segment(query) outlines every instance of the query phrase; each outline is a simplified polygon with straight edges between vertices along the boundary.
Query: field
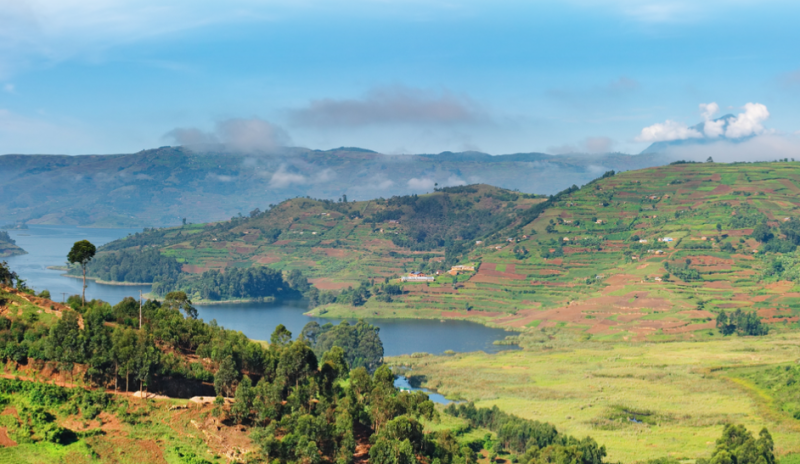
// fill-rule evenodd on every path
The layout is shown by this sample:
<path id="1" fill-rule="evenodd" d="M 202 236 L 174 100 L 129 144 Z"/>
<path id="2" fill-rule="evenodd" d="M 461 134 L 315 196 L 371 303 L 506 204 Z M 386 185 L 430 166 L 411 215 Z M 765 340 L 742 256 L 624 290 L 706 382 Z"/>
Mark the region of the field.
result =
<path id="1" fill-rule="evenodd" d="M 692 459 L 709 456 L 725 423 L 742 423 L 755 433 L 766 426 L 774 437 L 777 455 L 800 453 L 800 418 L 800 407 L 795 388 L 785 387 L 786 373 L 800 360 L 800 334 L 785 334 L 762 337 L 721 337 L 701 342 L 641 343 L 599 343 L 576 337 L 539 332 L 522 336 L 526 350 L 489 355 L 482 353 L 457 354 L 452 356 L 397 357 L 390 360 L 393 365 L 410 367 L 411 380 L 452 398 L 473 401 L 479 406 L 496 406 L 523 417 L 553 423 L 560 431 L 580 437 L 591 436 L 608 448 L 610 461 L 634 462 L 668 456 L 678 459 Z M 778 371 L 783 375 L 780 382 L 773 381 Z"/>

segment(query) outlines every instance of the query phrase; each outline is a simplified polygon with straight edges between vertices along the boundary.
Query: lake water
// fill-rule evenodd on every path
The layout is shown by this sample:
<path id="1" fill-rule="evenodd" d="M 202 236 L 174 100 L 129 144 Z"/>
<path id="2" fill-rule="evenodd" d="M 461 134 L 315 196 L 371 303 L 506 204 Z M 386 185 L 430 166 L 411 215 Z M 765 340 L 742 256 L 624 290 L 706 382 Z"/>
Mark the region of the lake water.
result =
<path id="1" fill-rule="evenodd" d="M 81 293 L 81 280 L 62 276 L 63 271 L 46 269 L 50 266 L 65 265 L 67 255 L 74 242 L 85 239 L 99 246 L 142 229 L 88 229 L 71 226 L 43 226 L 33 225 L 27 230 L 10 230 L 9 235 L 29 254 L 7 258 L 10 267 L 26 280 L 29 286 L 39 291 L 49 289 L 53 300 L 62 301 L 67 296 Z M 466 321 L 446 320 L 397 319 L 393 320 L 369 320 L 380 328 L 380 335 L 384 345 L 386 357 L 419 352 L 440 354 L 448 350 L 463 352 L 482 350 L 491 353 L 511 349 L 515 347 L 493 345 L 494 341 L 504 338 L 509 333 Z M 200 317 L 207 321 L 214 319 L 222 326 L 242 332 L 251 339 L 268 340 L 276 325 L 283 324 L 296 336 L 309 321 L 316 320 L 321 324 L 340 322 L 334 319 L 314 318 L 303 315 L 307 308 L 303 300 L 273 303 L 223 304 L 198 307 Z M 151 286 L 118 286 L 97 284 L 92 281 L 87 281 L 86 299 L 99 299 L 115 304 L 127 296 L 138 298 L 140 291 L 147 293 Z"/>

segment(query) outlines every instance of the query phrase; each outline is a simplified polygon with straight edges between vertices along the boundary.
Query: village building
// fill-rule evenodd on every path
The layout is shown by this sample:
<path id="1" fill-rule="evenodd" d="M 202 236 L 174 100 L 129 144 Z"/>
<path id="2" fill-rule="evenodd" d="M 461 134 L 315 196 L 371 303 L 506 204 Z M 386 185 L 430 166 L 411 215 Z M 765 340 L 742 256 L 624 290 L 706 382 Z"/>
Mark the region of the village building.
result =
<path id="1" fill-rule="evenodd" d="M 407 276 L 402 276 L 400 281 L 407 282 L 431 282 L 436 279 L 432 276 L 428 276 L 421 272 L 412 272 Z"/>
<path id="2" fill-rule="evenodd" d="M 474 265 L 456 265 L 451 267 L 450 271 L 448 271 L 449 274 L 454 276 L 462 272 L 475 272 L 475 268 Z"/>

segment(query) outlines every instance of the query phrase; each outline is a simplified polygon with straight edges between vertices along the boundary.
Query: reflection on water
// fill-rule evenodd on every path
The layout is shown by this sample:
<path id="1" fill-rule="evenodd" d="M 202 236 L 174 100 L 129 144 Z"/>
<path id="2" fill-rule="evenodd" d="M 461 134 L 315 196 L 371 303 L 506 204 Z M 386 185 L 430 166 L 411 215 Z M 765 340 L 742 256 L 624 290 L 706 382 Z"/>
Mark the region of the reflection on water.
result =
<path id="1" fill-rule="evenodd" d="M 46 266 L 64 265 L 67 254 L 75 241 L 87 239 L 97 246 L 139 231 L 141 229 L 83 229 L 72 226 L 41 226 L 33 225 L 28 229 L 8 232 L 29 254 L 6 259 L 11 267 L 37 291 L 48 289 L 54 300 L 61 301 L 64 297 L 81 293 L 81 279 L 62 277 L 63 271 L 51 270 Z M 400 319 L 396 320 L 369 320 L 373 324 L 379 326 L 386 357 L 419 352 L 441 354 L 448 350 L 463 352 L 482 350 L 491 353 L 515 348 L 493 345 L 493 341 L 504 338 L 507 333 L 499 329 L 494 329 L 470 322 L 453 320 L 441 321 L 435 320 Z M 307 309 L 304 300 L 270 303 L 224 304 L 198 307 L 200 317 L 207 321 L 214 319 L 222 326 L 242 332 L 253 340 L 268 340 L 276 325 L 283 323 L 296 337 L 308 321 L 317 320 L 320 324 L 340 322 L 333 319 L 311 318 L 303 314 Z M 138 298 L 140 291 L 148 292 L 151 286 L 116 286 L 97 284 L 88 280 L 87 299 L 99 299 L 115 304 L 127 296 Z"/>
<path id="2" fill-rule="evenodd" d="M 88 229 L 71 226 L 44 226 L 32 225 L 26 230 L 9 230 L 9 235 L 29 254 L 7 258 L 9 265 L 37 292 L 46 289 L 50 291 L 53 299 L 57 301 L 63 301 L 65 297 L 81 293 L 82 280 L 78 279 L 62 277 L 63 271 L 47 269 L 48 266 L 65 266 L 67 254 L 75 242 L 81 240 L 88 240 L 98 247 L 106 243 L 136 232 L 142 229 Z M 87 299 L 100 299 L 115 304 L 122 300 L 125 296 L 134 296 L 138 298 L 140 290 L 145 293 L 150 290 L 150 286 L 120 286 L 100 285 L 87 280 Z"/>
<path id="3" fill-rule="evenodd" d="M 397 376 L 394 382 L 394 386 L 401 389 L 415 391 L 423 391 L 428 395 L 429 399 L 435 403 L 447 405 L 453 402 L 442 395 L 423 388 L 416 388 L 411 386 L 407 378 L 403 376 Z"/>

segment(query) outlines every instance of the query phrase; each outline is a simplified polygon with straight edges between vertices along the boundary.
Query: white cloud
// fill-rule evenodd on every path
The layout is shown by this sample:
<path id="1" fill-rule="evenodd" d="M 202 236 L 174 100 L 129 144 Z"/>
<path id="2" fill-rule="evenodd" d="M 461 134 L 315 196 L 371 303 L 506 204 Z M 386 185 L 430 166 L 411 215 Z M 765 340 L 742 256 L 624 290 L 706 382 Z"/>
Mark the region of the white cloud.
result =
<path id="1" fill-rule="evenodd" d="M 759 103 L 748 103 L 744 106 L 745 112 L 738 115 L 734 120 L 730 121 L 725 133 L 725 136 L 729 138 L 738 138 L 761 134 L 765 132 L 762 122 L 769 118 L 770 114 L 766 106 Z"/>
<path id="2" fill-rule="evenodd" d="M 408 187 L 413 190 L 420 190 L 429 191 L 433 189 L 436 182 L 432 179 L 428 178 L 410 178 L 407 183 Z"/>
<path id="3" fill-rule="evenodd" d="M 270 181 L 270 187 L 277 188 L 284 188 L 295 184 L 299 185 L 306 184 L 309 180 L 304 176 L 297 173 L 288 172 L 286 165 L 282 165 L 273 175 Z"/>
<path id="4" fill-rule="evenodd" d="M 412 178 L 407 181 L 408 189 L 430 191 L 436 186 L 441 187 L 467 185 L 465 180 L 451 173 L 446 179 L 437 182 L 436 179 L 427 177 L 423 178 Z"/>
<path id="5" fill-rule="evenodd" d="M 684 123 L 668 120 L 663 123 L 657 123 L 651 126 L 642 129 L 641 134 L 634 139 L 639 142 L 655 142 L 681 140 L 693 138 L 703 138 L 702 134 L 696 130 L 689 127 Z"/>
<path id="6" fill-rule="evenodd" d="M 702 127 L 703 133 L 683 123 L 669 120 L 642 129 L 641 134 L 634 139 L 638 142 L 658 142 L 682 140 L 697 138 L 716 138 L 722 136 L 729 139 L 736 139 L 764 134 L 766 130 L 762 123 L 769 118 L 770 114 L 766 106 L 759 103 L 748 103 L 743 107 L 744 111 L 734 117 L 716 121 L 712 119 L 719 110 L 719 105 L 714 102 L 709 103 L 700 103 L 699 109 L 704 120 Z"/>
<path id="7" fill-rule="evenodd" d="M 287 144 L 290 140 L 288 135 L 283 129 L 268 122 L 257 118 L 245 119 L 236 118 L 227 120 L 217 124 L 217 132 L 225 145 L 237 151 L 248 153 L 270 151 Z"/>
<path id="8" fill-rule="evenodd" d="M 711 119 L 719 110 L 719 105 L 714 102 L 709 103 L 703 103 L 699 104 L 699 108 L 701 112 L 704 119 L 707 120 Z"/>
<path id="9" fill-rule="evenodd" d="M 259 153 L 272 152 L 290 143 L 290 136 L 280 127 L 258 118 L 244 119 L 238 118 L 217 122 L 214 132 L 208 132 L 195 128 L 175 128 L 163 137 L 172 139 L 179 144 L 190 148 L 195 147 L 201 148 L 208 145 L 223 144 L 228 149 L 242 153 Z"/>
<path id="10" fill-rule="evenodd" d="M 713 138 L 721 136 L 724 132 L 725 120 L 714 121 L 713 118 L 715 114 L 719 112 L 719 105 L 714 102 L 709 103 L 700 103 L 699 108 L 704 119 L 703 131 L 706 137 Z"/>

